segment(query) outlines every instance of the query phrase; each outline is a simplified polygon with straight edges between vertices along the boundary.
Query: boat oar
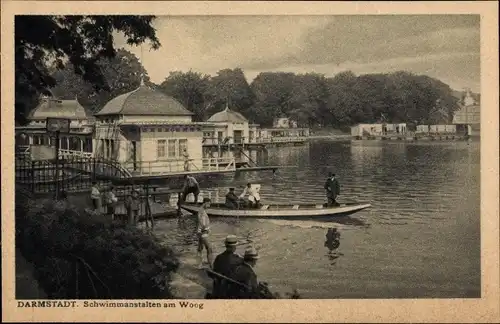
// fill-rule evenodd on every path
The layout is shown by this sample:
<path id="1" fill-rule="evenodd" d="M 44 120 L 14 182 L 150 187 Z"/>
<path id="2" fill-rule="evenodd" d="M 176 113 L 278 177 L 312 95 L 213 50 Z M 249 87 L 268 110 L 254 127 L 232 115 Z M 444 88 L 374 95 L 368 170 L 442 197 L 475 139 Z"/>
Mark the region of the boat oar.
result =
<path id="1" fill-rule="evenodd" d="M 228 277 L 224 275 L 214 271 L 210 269 L 205 269 L 205 270 L 211 278 L 213 276 L 221 278 L 226 280 L 239 286 L 247 289 L 251 289 L 252 288 L 242 283 Z"/>

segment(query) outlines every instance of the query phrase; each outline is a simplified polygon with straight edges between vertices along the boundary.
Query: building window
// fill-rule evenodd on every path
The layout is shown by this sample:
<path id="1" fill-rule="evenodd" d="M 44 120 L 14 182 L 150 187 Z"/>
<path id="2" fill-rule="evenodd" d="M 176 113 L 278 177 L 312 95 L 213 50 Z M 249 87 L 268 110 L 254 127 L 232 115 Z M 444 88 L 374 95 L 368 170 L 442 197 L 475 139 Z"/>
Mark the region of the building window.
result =
<path id="1" fill-rule="evenodd" d="M 158 140 L 157 145 L 157 158 L 162 158 L 166 157 L 166 140 Z"/>
<path id="2" fill-rule="evenodd" d="M 177 140 L 173 139 L 169 139 L 168 142 L 168 157 L 170 158 L 174 158 L 177 156 L 178 156 L 176 149 Z"/>
<path id="3" fill-rule="evenodd" d="M 182 153 L 185 148 L 187 149 L 187 139 L 170 139 L 166 140 L 162 139 L 157 141 L 157 159 L 164 159 L 166 158 L 171 159 L 178 159 L 182 157 Z"/>
<path id="4" fill-rule="evenodd" d="M 187 139 L 180 139 L 179 142 L 179 156 L 182 156 L 184 149 L 188 150 L 187 149 Z"/>

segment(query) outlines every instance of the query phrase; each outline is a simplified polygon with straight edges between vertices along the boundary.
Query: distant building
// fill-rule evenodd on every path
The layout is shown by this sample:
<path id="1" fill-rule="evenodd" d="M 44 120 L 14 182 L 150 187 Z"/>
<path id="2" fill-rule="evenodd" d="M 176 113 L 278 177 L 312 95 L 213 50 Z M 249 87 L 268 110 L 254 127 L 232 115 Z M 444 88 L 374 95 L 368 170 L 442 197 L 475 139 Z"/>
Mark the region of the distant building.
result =
<path id="1" fill-rule="evenodd" d="M 396 135 L 399 134 L 404 134 L 408 131 L 406 123 L 378 123 L 376 124 L 358 124 L 351 127 L 351 135 L 356 137 L 369 136 Z"/>
<path id="2" fill-rule="evenodd" d="M 47 118 L 62 118 L 70 120 L 70 134 L 60 134 L 60 149 L 85 152 L 91 155 L 93 150 L 93 143 L 92 139 L 94 118 L 91 113 L 80 104 L 76 98 L 72 100 L 63 100 L 50 96 L 42 96 L 37 107 L 32 110 L 28 116 L 29 123 L 25 126 L 16 125 L 15 131 L 16 133 L 16 146 L 40 145 L 55 146 L 55 138 L 46 133 L 46 122 Z"/>
<path id="3" fill-rule="evenodd" d="M 469 135 L 479 134 L 480 128 L 480 104 L 479 100 L 474 97 L 470 90 L 467 90 L 466 94 L 463 100 L 459 101 L 460 109 L 455 112 L 452 123 L 458 125 L 468 125 L 468 131 Z"/>
<path id="4" fill-rule="evenodd" d="M 184 149 L 188 153 L 192 164 L 201 169 L 202 163 L 202 143 L 203 139 L 202 126 L 198 123 L 192 123 L 193 113 L 189 111 L 180 103 L 170 96 L 141 84 L 136 90 L 121 95 L 111 100 L 96 114 L 95 147 L 95 153 L 96 157 L 118 161 L 129 170 L 148 174 L 184 171 Z"/>
<path id="5" fill-rule="evenodd" d="M 297 122 L 287 117 L 281 117 L 279 118 L 275 118 L 273 121 L 273 128 L 297 128 Z"/>
<path id="6" fill-rule="evenodd" d="M 207 144 L 238 144 L 249 143 L 250 139 L 250 127 L 248 119 L 241 114 L 230 109 L 227 105 L 225 109 L 212 115 L 207 121 L 208 124 L 213 124 L 204 126 L 204 142 Z M 252 132 L 256 131 L 255 124 L 252 124 Z M 252 138 L 256 135 L 254 132 Z"/>

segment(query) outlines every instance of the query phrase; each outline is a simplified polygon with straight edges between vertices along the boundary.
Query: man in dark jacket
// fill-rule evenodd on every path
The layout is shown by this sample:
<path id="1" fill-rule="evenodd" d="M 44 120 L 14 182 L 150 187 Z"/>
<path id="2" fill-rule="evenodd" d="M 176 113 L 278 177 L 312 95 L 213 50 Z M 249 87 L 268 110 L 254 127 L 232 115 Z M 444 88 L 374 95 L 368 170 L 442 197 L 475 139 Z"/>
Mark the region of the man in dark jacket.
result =
<path id="1" fill-rule="evenodd" d="M 239 205 L 239 198 L 235 193 L 235 188 L 230 188 L 230 191 L 226 194 L 225 201 L 225 206 L 228 208 L 233 209 L 237 209 Z"/>
<path id="2" fill-rule="evenodd" d="M 231 284 L 230 295 L 229 293 L 230 298 L 245 299 L 249 299 L 258 298 L 260 293 L 260 289 L 256 274 L 253 269 L 259 257 L 257 251 L 253 248 L 248 248 L 245 252 L 242 265 L 237 266 L 231 278 L 236 281 L 242 285 Z"/>
<path id="3" fill-rule="evenodd" d="M 182 190 L 182 202 L 185 202 L 188 195 L 191 193 L 193 194 L 195 199 L 194 200 L 196 204 L 198 201 L 198 197 L 200 193 L 200 189 L 199 184 L 195 178 L 189 175 L 185 175 L 184 178 L 184 184 Z"/>
<path id="4" fill-rule="evenodd" d="M 232 235 L 228 235 L 225 240 L 225 244 L 226 250 L 220 254 L 216 257 L 214 262 L 213 271 L 226 277 L 230 278 L 237 266 L 241 265 L 243 262 L 243 258 L 235 253 L 238 241 L 236 236 Z M 225 298 L 228 292 L 229 287 L 227 281 L 219 277 L 214 277 L 212 297 L 216 299 Z"/>
<path id="5" fill-rule="evenodd" d="M 340 193 L 340 186 L 338 181 L 335 177 L 334 173 L 330 172 L 328 178 L 325 183 L 324 187 L 326 191 L 327 201 L 327 207 L 336 206 L 340 205 L 336 202 L 336 198 Z"/>

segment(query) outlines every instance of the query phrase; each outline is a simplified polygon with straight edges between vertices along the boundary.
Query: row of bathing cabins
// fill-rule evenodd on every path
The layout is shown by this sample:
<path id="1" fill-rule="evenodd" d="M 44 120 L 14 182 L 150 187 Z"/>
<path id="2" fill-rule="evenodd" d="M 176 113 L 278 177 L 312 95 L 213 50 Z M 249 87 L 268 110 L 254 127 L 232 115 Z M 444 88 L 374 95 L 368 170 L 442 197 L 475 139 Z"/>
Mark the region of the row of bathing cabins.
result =
<path id="1" fill-rule="evenodd" d="M 477 99 L 473 97 L 470 91 L 467 91 L 464 99 L 460 104 L 459 110 L 455 113 L 451 124 L 431 125 L 410 125 L 406 123 L 395 123 L 359 124 L 351 127 L 351 137 L 359 139 L 370 137 L 389 137 L 422 136 L 420 137 L 431 136 L 456 135 L 461 136 L 467 135 L 472 136 L 479 136 L 480 130 L 480 105 Z"/>
<path id="2" fill-rule="evenodd" d="M 70 134 L 60 134 L 60 155 L 70 155 L 116 161 L 133 174 L 155 174 L 174 173 L 186 171 L 186 160 L 189 160 L 189 171 L 223 168 L 235 168 L 236 163 L 234 151 L 235 147 L 257 147 L 278 142 L 301 143 L 309 137 L 309 128 L 298 128 L 294 122 L 286 118 L 276 119 L 273 128 L 262 128 L 257 124 L 253 124 L 241 114 L 227 107 L 222 111 L 216 113 L 205 122 L 193 122 L 193 113 L 188 110 L 179 102 L 170 96 L 141 84 L 136 90 L 118 96 L 110 101 L 99 111 L 93 115 L 76 100 L 61 100 L 48 96 L 42 97 L 39 105 L 30 113 L 28 126 L 16 126 L 16 147 L 26 150 L 35 146 L 54 146 L 54 137 L 49 136 L 46 131 L 46 118 L 64 118 L 70 120 Z"/>

